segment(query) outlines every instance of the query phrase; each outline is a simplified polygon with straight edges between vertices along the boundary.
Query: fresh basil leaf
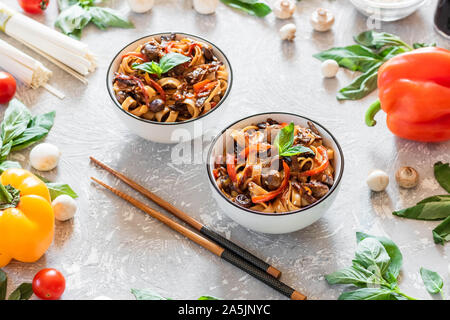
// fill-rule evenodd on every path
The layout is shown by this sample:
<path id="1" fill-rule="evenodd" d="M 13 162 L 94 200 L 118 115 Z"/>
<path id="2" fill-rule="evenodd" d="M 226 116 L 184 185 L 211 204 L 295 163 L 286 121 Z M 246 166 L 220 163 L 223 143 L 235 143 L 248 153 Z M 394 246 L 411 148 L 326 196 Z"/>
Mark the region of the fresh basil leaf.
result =
<path id="1" fill-rule="evenodd" d="M 397 300 L 396 296 L 393 293 L 390 289 L 376 288 L 362 288 L 354 291 L 344 292 L 339 296 L 338 300 Z"/>
<path id="2" fill-rule="evenodd" d="M 46 137 L 53 125 L 55 116 L 55 111 L 33 117 L 26 130 L 19 136 L 14 139 L 12 146 L 11 151 L 16 151 L 21 150 L 41 140 Z"/>
<path id="3" fill-rule="evenodd" d="M 347 86 L 341 89 L 337 94 L 337 100 L 357 100 L 362 98 L 374 91 L 377 87 L 378 68 L 383 64 L 380 61 L 367 71 L 359 76 Z"/>
<path id="4" fill-rule="evenodd" d="M 382 244 L 390 258 L 391 262 L 388 268 L 388 273 L 392 274 L 396 279 L 400 272 L 402 266 L 402 262 L 403 258 L 400 250 L 396 244 L 391 240 L 385 237 L 378 237 L 367 234 L 361 232 L 357 232 L 356 235 L 357 241 L 358 243 L 367 238 L 373 238 L 377 240 Z M 389 277 L 385 277 L 391 284 L 392 282 L 393 278 Z"/>
<path id="5" fill-rule="evenodd" d="M 434 174 L 436 179 L 441 186 L 443 188 L 448 192 L 450 193 L 450 168 L 449 163 L 445 163 L 445 164 L 440 161 L 434 164 Z"/>
<path id="6" fill-rule="evenodd" d="M 414 49 L 416 49 L 428 47 L 436 47 L 436 43 L 426 44 L 428 43 L 414 43 L 413 46 Z"/>
<path id="7" fill-rule="evenodd" d="M 401 40 L 398 36 L 384 32 L 378 32 L 371 30 L 360 33 L 360 34 L 354 37 L 355 42 L 362 45 L 370 48 L 379 49 L 385 46 L 395 45 L 396 46 L 403 46 L 409 49 L 413 49 L 411 47 Z"/>
<path id="8" fill-rule="evenodd" d="M 352 284 L 358 287 L 366 287 L 369 285 L 388 285 L 385 280 L 376 275 L 362 266 L 358 264 L 354 264 L 353 266 L 342 269 L 332 273 L 325 276 L 325 278 L 329 284 Z"/>
<path id="9" fill-rule="evenodd" d="M 202 296 L 197 299 L 198 300 L 219 300 L 221 299 L 211 296 Z"/>
<path id="10" fill-rule="evenodd" d="M 439 274 L 435 272 L 422 267 L 420 269 L 420 274 L 426 288 L 428 292 L 432 294 L 436 294 L 441 292 L 443 287 L 443 281 Z"/>
<path id="11" fill-rule="evenodd" d="M 300 154 L 308 154 L 313 156 L 315 155 L 314 151 L 307 147 L 301 146 L 302 145 L 297 145 L 291 147 L 279 154 L 280 156 L 289 157 L 287 156 L 292 156 Z"/>
<path id="12" fill-rule="evenodd" d="M 386 61 L 399 54 L 404 53 L 410 51 L 402 47 L 395 46 L 393 47 L 387 47 L 380 51 L 378 54 Z"/>
<path id="13" fill-rule="evenodd" d="M 28 125 L 32 118 L 31 113 L 25 105 L 17 99 L 14 99 L 10 101 L 7 109 L 6 109 L 3 121 L 0 126 L 1 130 L 1 138 L 4 145 L 11 141 L 15 138 L 22 134 L 26 129 Z"/>
<path id="14" fill-rule="evenodd" d="M 348 69 L 354 71 L 360 71 L 365 72 L 372 68 L 375 65 L 380 63 L 383 58 L 374 53 L 370 49 L 360 45 L 353 45 L 345 47 L 337 47 L 329 49 L 312 56 L 322 61 L 331 59 L 336 61 L 340 66 Z"/>
<path id="15" fill-rule="evenodd" d="M 6 273 L 2 270 L 0 268 L 0 300 L 4 300 L 6 299 L 7 281 L 7 277 Z M 0 254 L 1 256 L 1 252 Z"/>
<path id="16" fill-rule="evenodd" d="M 49 190 L 51 198 L 51 200 L 53 200 L 60 195 L 67 195 L 73 198 L 77 198 L 78 196 L 76 192 L 67 184 L 59 183 L 47 182 L 46 185 Z"/>
<path id="17" fill-rule="evenodd" d="M 147 289 L 131 289 L 131 293 L 135 296 L 136 300 L 171 300 L 161 296 L 157 292 Z"/>
<path id="18" fill-rule="evenodd" d="M 417 204 L 421 204 L 429 202 L 437 202 L 446 201 L 450 201 L 450 195 L 435 195 L 437 196 L 432 196 L 424 199 L 417 203 Z"/>
<path id="19" fill-rule="evenodd" d="M 159 64 L 162 70 L 162 74 L 167 72 L 173 68 L 179 65 L 187 62 L 190 61 L 190 58 L 181 54 L 173 52 L 172 52 L 163 56 L 160 60 Z"/>
<path id="20" fill-rule="evenodd" d="M 11 293 L 8 299 L 9 300 L 29 300 L 29 299 L 32 295 L 33 294 L 32 285 L 31 283 L 22 283 L 18 288 Z"/>
<path id="21" fill-rule="evenodd" d="M 355 261 L 376 275 L 380 277 L 385 274 L 389 266 L 390 262 L 390 258 L 386 250 L 383 246 L 377 239 L 373 238 L 366 238 L 358 243 L 357 249 L 355 253 Z"/>
<path id="22" fill-rule="evenodd" d="M 252 1 L 228 0 L 221 0 L 221 2 L 235 9 L 237 9 L 251 15 L 259 17 L 264 17 L 273 11 L 271 9 L 267 4 L 260 2 Z"/>
<path id="23" fill-rule="evenodd" d="M 444 245 L 445 241 L 450 241 L 450 217 L 448 217 L 434 229 L 432 230 L 433 238 L 435 243 Z"/>
<path id="24" fill-rule="evenodd" d="M 62 11 L 58 17 L 55 23 L 55 27 L 59 28 L 63 33 L 71 36 L 77 39 L 79 39 L 81 35 L 81 30 L 85 28 L 92 18 L 90 13 L 80 6 L 80 4 L 76 4 L 69 7 Z"/>
<path id="25" fill-rule="evenodd" d="M 136 63 L 135 62 L 132 66 L 133 69 L 137 70 L 141 70 L 146 72 L 150 74 L 154 74 L 158 76 L 159 77 L 161 77 L 162 71 L 161 67 L 156 62 L 152 61 L 153 62 L 148 62 L 140 64 Z"/>
<path id="26" fill-rule="evenodd" d="M 4 162 L 0 163 L 0 174 L 7 170 L 7 169 L 14 168 L 21 168 L 21 164 L 15 161 L 2 161 Z"/>
<path id="27" fill-rule="evenodd" d="M 405 218 L 421 220 L 442 220 L 450 216 L 450 201 L 441 201 L 439 202 L 429 202 L 418 204 L 412 207 L 393 212 L 394 215 Z"/>
<path id="28" fill-rule="evenodd" d="M 292 121 L 290 124 L 281 129 L 275 138 L 274 143 L 274 145 L 278 148 L 279 154 L 281 154 L 292 146 L 294 139 L 294 124 Z"/>
<path id="29" fill-rule="evenodd" d="M 134 24 L 131 22 L 119 12 L 109 8 L 95 7 L 89 7 L 87 10 L 91 17 L 91 22 L 95 24 L 99 28 L 102 30 L 106 29 L 107 27 L 130 28 L 134 28 Z"/>

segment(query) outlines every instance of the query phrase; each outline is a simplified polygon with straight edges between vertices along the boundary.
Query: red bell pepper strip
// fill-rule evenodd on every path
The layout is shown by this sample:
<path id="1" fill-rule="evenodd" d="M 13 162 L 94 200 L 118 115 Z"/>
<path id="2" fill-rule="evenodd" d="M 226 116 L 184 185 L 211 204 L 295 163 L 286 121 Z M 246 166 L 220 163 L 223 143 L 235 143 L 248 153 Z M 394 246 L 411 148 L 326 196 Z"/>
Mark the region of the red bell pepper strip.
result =
<path id="1" fill-rule="evenodd" d="M 235 160 L 235 156 L 231 154 L 227 154 L 226 157 L 227 172 L 232 182 L 236 183 L 237 181 L 236 171 Z"/>
<path id="2" fill-rule="evenodd" d="M 318 167 L 310 170 L 305 171 L 300 173 L 300 175 L 305 176 L 312 176 L 322 172 L 323 171 L 328 167 L 329 163 L 327 152 L 327 150 L 324 146 L 320 146 L 316 148 L 321 157 L 320 163 Z M 319 160 L 317 159 L 317 154 L 316 156 L 316 160 Z"/>
<path id="3" fill-rule="evenodd" d="M 193 85 L 194 92 L 197 94 L 198 93 L 209 83 L 212 81 L 207 79 L 202 81 L 201 81 Z"/>
<path id="4" fill-rule="evenodd" d="M 213 169 L 213 174 L 215 179 L 217 180 L 219 176 L 219 174 L 218 169 Z"/>
<path id="5" fill-rule="evenodd" d="M 162 100 L 165 101 L 166 101 L 166 95 L 164 89 L 155 81 L 149 77 L 150 82 L 152 86 L 153 87 L 157 90 L 160 95 Z"/>
<path id="6" fill-rule="evenodd" d="M 122 59 L 127 57 L 129 56 L 133 56 L 138 58 L 144 61 L 144 62 L 148 62 L 148 60 L 147 56 L 141 53 L 135 52 L 130 52 L 128 53 L 123 55 L 122 58 Z"/>
<path id="7" fill-rule="evenodd" d="M 266 194 L 252 197 L 252 202 L 255 203 L 260 203 L 269 201 L 273 199 L 284 191 L 288 184 L 290 176 L 290 171 L 289 167 L 285 161 L 283 161 L 284 174 L 284 178 L 279 188 Z"/>
<path id="8" fill-rule="evenodd" d="M 252 145 L 248 146 L 243 150 L 240 152 L 239 157 L 240 159 L 244 159 L 248 157 L 249 153 L 252 152 L 258 151 L 258 152 L 270 150 L 269 149 L 273 146 L 269 145 L 255 144 L 257 145 Z"/>

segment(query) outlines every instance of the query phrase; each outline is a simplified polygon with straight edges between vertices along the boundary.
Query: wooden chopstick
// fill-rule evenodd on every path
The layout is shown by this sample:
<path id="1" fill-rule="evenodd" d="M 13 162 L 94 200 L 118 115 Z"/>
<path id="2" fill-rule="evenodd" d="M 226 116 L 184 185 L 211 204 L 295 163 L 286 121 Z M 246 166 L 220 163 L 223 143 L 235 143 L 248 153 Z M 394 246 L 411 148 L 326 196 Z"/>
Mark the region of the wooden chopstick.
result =
<path id="1" fill-rule="evenodd" d="M 270 275 L 228 250 L 221 247 L 207 238 L 191 230 L 177 222 L 167 217 L 163 214 L 146 205 L 138 200 L 104 183 L 93 177 L 91 179 L 125 200 L 129 202 L 135 206 L 179 233 L 198 244 L 204 248 L 241 269 L 279 292 L 293 300 L 306 300 L 306 296 L 292 288 Z"/>
<path id="2" fill-rule="evenodd" d="M 255 256 L 246 250 L 242 248 L 210 229 L 181 210 L 161 198 L 139 184 L 117 171 L 91 156 L 90 160 L 94 163 L 115 176 L 142 194 L 186 223 L 207 237 L 245 260 L 278 279 L 281 275 L 281 271 Z"/>

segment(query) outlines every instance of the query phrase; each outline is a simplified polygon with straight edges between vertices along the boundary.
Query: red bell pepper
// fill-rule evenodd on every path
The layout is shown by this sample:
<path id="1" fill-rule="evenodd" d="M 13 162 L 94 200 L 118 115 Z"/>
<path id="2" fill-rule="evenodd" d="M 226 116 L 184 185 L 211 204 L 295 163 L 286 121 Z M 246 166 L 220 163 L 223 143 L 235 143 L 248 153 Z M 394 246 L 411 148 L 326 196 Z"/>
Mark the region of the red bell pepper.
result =
<path id="1" fill-rule="evenodd" d="M 236 160 L 234 155 L 230 154 L 227 154 L 226 156 L 226 160 L 227 172 L 232 182 L 237 182 L 236 169 L 235 160 Z"/>
<path id="2" fill-rule="evenodd" d="M 253 203 L 260 203 L 268 201 L 273 199 L 284 191 L 288 184 L 290 176 L 290 169 L 286 162 L 284 160 L 283 162 L 284 174 L 284 178 L 279 188 L 275 190 L 259 196 L 255 196 L 251 199 Z"/>
<path id="3" fill-rule="evenodd" d="M 153 87 L 157 90 L 160 95 L 162 100 L 165 101 L 166 101 L 166 95 L 164 89 L 155 81 L 149 77 L 149 80 L 152 86 Z"/>
<path id="4" fill-rule="evenodd" d="M 428 47 L 415 50 L 393 57 L 381 66 L 378 73 L 379 100 L 372 104 L 366 113 L 365 121 L 368 126 L 372 126 L 376 124 L 374 116 L 382 108 L 387 114 L 387 125 L 391 132 L 400 137 L 416 141 L 433 142 L 450 140 L 450 51 L 445 49 L 433 47 Z"/>
<path id="5" fill-rule="evenodd" d="M 318 147 L 317 148 L 318 154 L 316 154 L 316 158 L 315 160 L 319 162 L 319 166 L 313 169 L 305 171 L 300 173 L 300 175 L 305 176 L 312 176 L 320 173 L 326 169 L 328 167 L 329 163 L 326 147 L 320 146 Z M 319 154 L 321 158 L 319 160 Z"/>

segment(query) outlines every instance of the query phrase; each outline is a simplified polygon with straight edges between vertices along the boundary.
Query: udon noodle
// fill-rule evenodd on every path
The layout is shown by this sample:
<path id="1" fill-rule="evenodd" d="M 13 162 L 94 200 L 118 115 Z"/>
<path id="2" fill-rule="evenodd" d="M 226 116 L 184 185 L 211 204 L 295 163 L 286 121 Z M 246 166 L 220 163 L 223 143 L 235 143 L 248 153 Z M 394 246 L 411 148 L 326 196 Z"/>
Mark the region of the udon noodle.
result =
<path id="1" fill-rule="evenodd" d="M 334 170 L 332 164 L 334 153 L 333 149 L 323 145 L 323 140 L 319 132 L 312 122 L 308 122 L 308 128 L 293 124 L 293 142 L 290 150 L 301 150 L 297 153 L 279 155 L 278 143 L 274 143 L 281 129 L 288 125 L 268 118 L 266 121 L 237 130 L 228 130 L 225 134 L 223 153 L 215 155 L 215 161 L 213 174 L 219 189 L 225 196 L 238 205 L 255 211 L 271 213 L 279 213 L 299 210 L 314 203 L 327 194 L 334 182 Z"/>
<path id="2" fill-rule="evenodd" d="M 122 56 L 122 60 L 113 80 L 113 88 L 117 99 L 124 110 L 136 116 L 146 119 L 161 122 L 178 122 L 196 118 L 215 108 L 223 97 L 228 87 L 228 72 L 223 64 L 214 54 L 213 48 L 209 45 L 189 38 L 177 38 L 176 33 L 166 36 L 156 37 L 139 46 L 133 51 Z M 141 64 L 159 63 L 163 57 L 170 53 L 175 53 L 183 55 L 188 58 L 186 62 L 177 65 L 159 76 L 155 74 L 135 68 Z"/>

